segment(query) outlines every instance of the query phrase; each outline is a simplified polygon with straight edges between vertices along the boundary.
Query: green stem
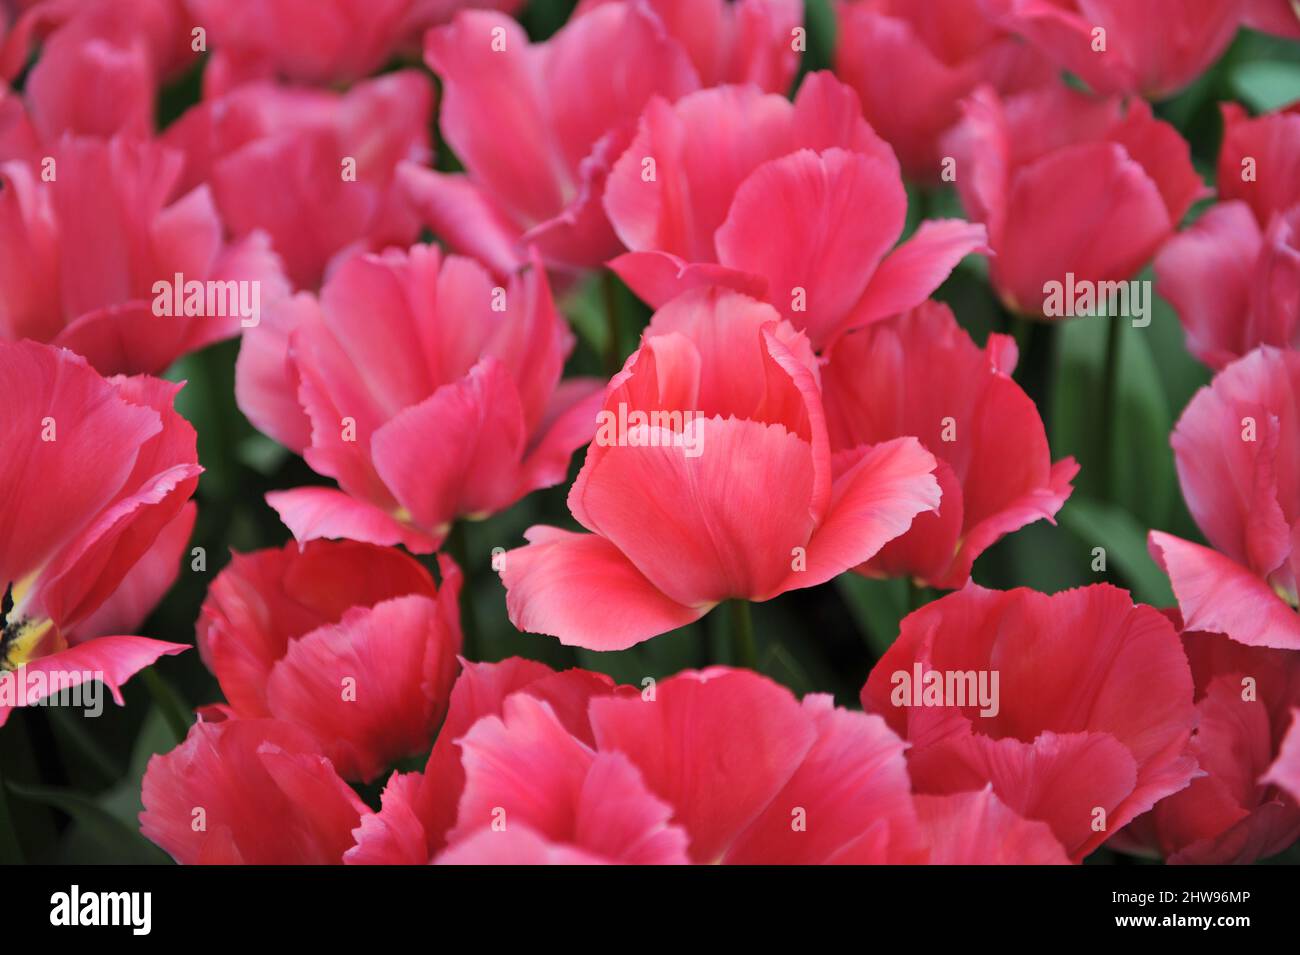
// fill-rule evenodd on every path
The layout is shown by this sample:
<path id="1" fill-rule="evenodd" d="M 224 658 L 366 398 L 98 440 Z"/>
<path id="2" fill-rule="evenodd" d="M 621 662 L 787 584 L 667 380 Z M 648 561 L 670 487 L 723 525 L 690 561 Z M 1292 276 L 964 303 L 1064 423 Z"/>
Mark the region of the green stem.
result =
<path id="1" fill-rule="evenodd" d="M 1118 403 L 1118 395 L 1122 330 L 1121 319 L 1112 316 L 1108 321 L 1105 360 L 1103 373 L 1101 403 L 1101 425 L 1103 438 L 1100 450 L 1099 475 L 1107 499 L 1109 499 L 1113 481 L 1113 441 L 1111 437 Z"/>
<path id="2" fill-rule="evenodd" d="M 113 783 L 121 777 L 122 773 L 104 749 L 85 728 L 81 717 L 63 709 L 53 708 L 49 711 L 51 718 L 65 738 L 75 745 L 88 764 L 94 768 L 107 783 Z"/>
<path id="3" fill-rule="evenodd" d="M 915 578 L 907 578 L 908 592 L 908 612 L 913 612 L 921 608 L 929 599 L 929 595 L 926 587 L 917 583 Z"/>
<path id="4" fill-rule="evenodd" d="M 750 605 L 747 600 L 737 598 L 728 602 L 728 613 L 731 629 L 734 661 L 736 665 L 750 669 L 757 669 L 757 654 Z"/>
<path id="5" fill-rule="evenodd" d="M 454 523 L 444 546 L 447 552 L 461 569 L 463 579 L 460 600 L 460 622 L 462 634 L 462 655 L 468 660 L 477 660 L 481 649 L 479 642 L 479 634 L 473 599 L 473 579 L 469 557 L 468 537 L 464 519 Z"/>
<path id="6" fill-rule="evenodd" d="M 617 279 L 612 271 L 606 270 L 602 277 L 605 310 L 606 336 L 604 361 L 606 374 L 612 376 L 618 373 L 622 366 L 621 343 L 621 328 L 618 301 Z"/>
<path id="7" fill-rule="evenodd" d="M 1059 322 L 1043 321 L 1014 315 L 1010 321 L 1019 352 L 1015 378 L 1037 407 L 1049 438 L 1052 433 L 1052 388 L 1056 373 L 1056 349 Z"/>
<path id="8" fill-rule="evenodd" d="M 172 732 L 178 744 L 184 741 L 187 736 L 191 720 L 188 712 L 173 690 L 158 673 L 155 667 L 150 666 L 141 672 L 141 679 Z"/>
<path id="9" fill-rule="evenodd" d="M 12 818 L 9 807 L 5 781 L 2 773 L 0 773 L 0 864 L 21 864 L 25 861 L 17 830 Z"/>

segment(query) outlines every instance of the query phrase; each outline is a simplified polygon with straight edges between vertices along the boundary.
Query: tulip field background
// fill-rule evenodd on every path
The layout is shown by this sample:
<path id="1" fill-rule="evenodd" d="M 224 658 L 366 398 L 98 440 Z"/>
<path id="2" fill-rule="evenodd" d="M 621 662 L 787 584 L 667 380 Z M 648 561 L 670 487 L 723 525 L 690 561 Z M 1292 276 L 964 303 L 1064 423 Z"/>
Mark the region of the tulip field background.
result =
<path id="1" fill-rule="evenodd" d="M 1055 525 L 1041 520 L 1003 538 L 975 562 L 973 580 L 989 588 L 1031 587 L 1048 593 L 1104 581 L 1131 590 L 1136 600 L 1164 608 L 1175 604 L 1168 581 L 1148 555 L 1146 533 L 1155 528 L 1189 540 L 1203 540 L 1181 497 L 1168 437 L 1181 410 L 1212 374 L 1188 353 L 1178 318 L 1167 303 L 1157 298 L 1149 328 L 1121 323 L 1117 342 L 1108 342 L 1106 319 L 1086 318 L 1053 324 L 1031 323 L 1008 316 L 989 287 L 986 259 L 970 255 L 934 296 L 951 306 L 959 322 L 981 345 L 991 331 L 1015 335 L 1021 351 L 1015 378 L 1037 402 L 1049 435 L 1053 461 L 1073 454 L 1082 467 Z M 109 706 L 96 721 L 57 708 L 20 710 L 0 735 L 7 818 L 0 818 L 0 861 L 58 862 L 171 861 L 138 833 L 140 781 L 149 756 L 175 747 L 195 707 L 219 700 L 221 691 L 196 652 L 165 658 L 125 687 L 126 707 Z M 196 428 L 203 473 L 197 492 L 198 518 L 191 546 L 204 548 L 206 572 L 186 568 L 140 634 L 193 644 L 194 626 L 209 583 L 234 552 L 284 544 L 291 535 L 264 500 L 267 491 L 328 483 L 297 457 L 254 429 L 234 404 L 234 367 L 239 341 L 226 341 L 179 359 L 165 377 L 185 382 L 177 407 Z M 491 568 L 493 548 L 516 548 L 534 523 L 577 528 L 564 500 L 583 457 L 578 453 L 564 484 L 529 494 L 509 509 L 480 522 L 461 522 L 448 548 L 467 571 L 466 653 L 478 660 L 531 657 L 557 668 L 581 666 L 632 684 L 734 659 L 724 607 L 687 627 L 619 652 L 601 653 L 562 646 L 553 638 L 521 634 L 507 620 L 503 586 Z M 897 635 L 899 619 L 939 593 L 901 580 L 872 580 L 846 573 L 829 583 L 752 605 L 759 670 L 797 693 L 829 692 L 840 706 L 855 707 L 867 673 Z M 1190 142 L 1197 170 L 1212 184 L 1221 130 L 1219 103 L 1233 100 L 1265 112 L 1300 98 L 1300 44 L 1243 29 L 1224 56 L 1189 88 L 1154 109 Z M 633 350 L 651 311 L 611 275 L 602 274 L 565 293 L 561 306 L 578 336 L 565 375 L 608 375 Z M 826 0 L 808 0 L 808 44 L 800 73 L 830 67 L 836 25 Z M 909 187 L 909 232 L 922 217 L 963 215 L 952 189 Z M 532 39 L 544 39 L 564 23 L 573 5 L 563 0 L 532 0 L 519 16 Z M 164 126 L 197 100 L 203 60 L 161 96 L 159 123 Z M 458 161 L 434 130 L 439 170 L 458 170 Z M 1089 862 L 1131 864 L 1139 860 L 1102 848 Z M 1114 398 L 1105 398 L 1109 348 L 1113 348 Z M 1300 862 L 1300 849 L 1294 846 L 1271 862 Z M 381 780 L 359 791 L 376 806 Z M 1106 570 L 1094 570 L 1096 547 L 1106 548 Z"/>

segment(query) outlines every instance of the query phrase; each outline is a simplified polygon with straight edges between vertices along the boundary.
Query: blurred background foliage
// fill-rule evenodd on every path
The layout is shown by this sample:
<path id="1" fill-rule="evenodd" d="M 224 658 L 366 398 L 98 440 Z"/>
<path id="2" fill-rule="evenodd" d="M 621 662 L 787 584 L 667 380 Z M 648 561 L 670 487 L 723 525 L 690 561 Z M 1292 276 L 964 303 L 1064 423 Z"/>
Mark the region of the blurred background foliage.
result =
<path id="1" fill-rule="evenodd" d="M 960 266 L 938 293 L 979 344 L 993 331 L 1016 335 L 1022 355 L 1016 375 L 1045 413 L 1054 460 L 1073 454 L 1083 466 L 1056 526 L 1039 521 L 1003 539 L 974 564 L 975 582 L 997 588 L 1025 586 L 1048 592 L 1105 581 L 1130 589 L 1138 600 L 1162 607 L 1174 603 L 1168 583 L 1147 554 L 1146 531 L 1155 527 L 1195 541 L 1202 539 L 1181 500 L 1168 438 L 1177 416 L 1210 373 L 1187 354 L 1176 314 L 1157 298 L 1148 328 L 1121 323 L 1118 341 L 1118 390 L 1113 418 L 1101 416 L 1108 320 L 1083 318 L 1051 325 L 1018 323 L 1006 314 L 986 283 L 986 262 L 972 257 Z M 140 780 L 149 757 L 175 746 L 194 707 L 221 699 L 218 687 L 195 651 L 166 659 L 125 687 L 126 707 L 107 705 L 101 718 L 86 721 L 77 709 L 20 709 L 0 736 L 0 758 L 5 784 L 0 791 L 0 861 L 65 862 L 168 862 L 168 857 L 138 834 Z M 192 543 L 206 552 L 206 572 L 194 572 L 186 562 L 177 584 L 142 629 L 146 635 L 189 644 L 208 585 L 231 553 L 284 544 L 290 536 L 263 499 L 268 490 L 323 483 L 302 461 L 253 429 L 234 404 L 232 371 L 239 343 L 226 342 L 180 360 L 167 377 L 187 381 L 178 408 L 195 425 L 204 472 L 198 488 L 199 516 Z M 507 621 L 502 585 L 490 565 L 492 548 L 519 546 L 525 529 L 536 522 L 576 528 L 566 506 L 567 484 L 535 493 L 490 520 L 459 526 L 453 551 L 470 576 L 463 608 L 474 617 L 472 658 L 492 661 L 519 654 L 559 667 L 583 666 L 632 684 L 687 668 L 734 662 L 723 612 L 629 650 L 603 654 L 564 647 L 549 637 L 520 634 Z M 852 707 L 872 665 L 892 642 L 905 613 L 937 595 L 902 580 L 869 580 L 847 573 L 827 585 L 788 593 L 753 608 L 760 670 L 800 694 L 823 691 Z M 1185 92 L 1156 108 L 1190 140 L 1196 166 L 1212 185 L 1221 130 L 1218 102 L 1234 99 L 1259 112 L 1300 99 L 1300 46 L 1244 30 L 1220 62 Z M 650 313 L 620 282 L 605 274 L 570 293 L 561 304 L 578 337 L 568 374 L 604 375 L 633 349 Z M 805 71 L 828 68 L 835 45 L 830 0 L 807 0 Z M 520 17 L 533 39 L 544 39 L 566 22 L 575 0 L 532 0 Z M 202 63 L 162 96 L 158 112 L 164 126 L 197 100 Z M 954 193 L 911 190 L 909 230 L 924 216 L 961 215 Z M 1103 849 L 1088 860 L 1094 863 L 1137 861 Z M 455 170 L 460 165 L 439 140 L 438 167 Z M 1093 547 L 1106 549 L 1107 570 L 1093 572 Z M 1295 848 L 1273 861 L 1300 861 Z M 362 793 L 375 803 L 378 785 Z M 606 321 L 610 303 L 617 321 Z M 582 463 L 576 455 L 570 480 Z"/>

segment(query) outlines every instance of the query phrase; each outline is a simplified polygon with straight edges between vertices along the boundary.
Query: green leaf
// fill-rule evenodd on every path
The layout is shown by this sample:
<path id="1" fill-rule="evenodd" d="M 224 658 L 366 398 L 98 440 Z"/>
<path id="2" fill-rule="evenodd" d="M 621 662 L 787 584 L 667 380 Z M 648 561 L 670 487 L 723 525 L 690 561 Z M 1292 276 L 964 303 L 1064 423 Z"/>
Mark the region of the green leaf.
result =
<path id="1" fill-rule="evenodd" d="M 1082 466 L 1075 484 L 1077 494 L 1115 502 L 1151 527 L 1166 526 L 1178 492 L 1169 437 L 1173 422 L 1158 363 L 1153 359 L 1154 325 L 1134 328 L 1130 319 L 1099 316 L 1070 319 L 1062 323 L 1057 373 L 1052 392 L 1052 456 L 1073 454 Z M 1108 322 L 1117 321 L 1120 338 L 1114 421 L 1102 421 L 1104 370 Z M 1110 474 L 1104 474 L 1105 442 L 1110 444 Z"/>
<path id="2" fill-rule="evenodd" d="M 867 644 L 878 658 L 890 647 L 898 635 L 900 621 L 908 612 L 908 582 L 901 579 L 869 579 L 854 573 L 845 573 L 836 578 L 835 585 L 849 607 Z"/>
<path id="3" fill-rule="evenodd" d="M 802 58 L 802 65 L 805 72 L 831 68 L 836 38 L 836 19 L 829 0 L 805 0 L 805 25 L 807 32 L 807 49 Z"/>
<path id="4" fill-rule="evenodd" d="M 184 742 L 190 725 L 194 720 L 193 712 L 173 686 L 160 675 L 155 665 L 140 672 L 141 682 L 146 686 L 156 705 L 166 720 L 174 736 L 174 743 Z"/>
<path id="5" fill-rule="evenodd" d="M 1240 98 L 1256 112 L 1269 112 L 1291 104 L 1300 99 L 1300 63 L 1278 60 L 1257 60 L 1239 63 L 1231 74 L 1231 86 Z"/>
<path id="6" fill-rule="evenodd" d="M 24 860 L 24 856 L 18 834 L 11 815 L 5 790 L 6 786 L 4 779 L 0 775 L 0 864 L 7 865 L 21 864 Z"/>
<path id="7" fill-rule="evenodd" d="M 6 787 L 13 794 L 24 799 L 59 809 L 71 817 L 107 853 L 106 857 L 119 864 L 157 864 L 167 862 L 166 854 L 142 837 L 135 829 L 124 824 L 85 795 L 71 790 L 9 782 Z"/>
<path id="8" fill-rule="evenodd" d="M 1146 532 L 1140 523 L 1122 508 L 1075 494 L 1066 503 L 1058 515 L 1058 521 L 1090 547 L 1104 547 L 1107 560 L 1123 575 L 1135 597 L 1142 602 L 1158 607 L 1171 606 L 1175 601 L 1167 579 L 1150 557 L 1146 544 Z"/>
<path id="9" fill-rule="evenodd" d="M 1150 327 L 1138 328 L 1123 319 L 1116 419 L 1108 437 L 1112 442 L 1110 483 L 1113 502 L 1121 505 L 1150 526 L 1166 526 L 1178 488 L 1169 436 L 1174 422 L 1162 387 L 1159 369 L 1153 355 Z"/>

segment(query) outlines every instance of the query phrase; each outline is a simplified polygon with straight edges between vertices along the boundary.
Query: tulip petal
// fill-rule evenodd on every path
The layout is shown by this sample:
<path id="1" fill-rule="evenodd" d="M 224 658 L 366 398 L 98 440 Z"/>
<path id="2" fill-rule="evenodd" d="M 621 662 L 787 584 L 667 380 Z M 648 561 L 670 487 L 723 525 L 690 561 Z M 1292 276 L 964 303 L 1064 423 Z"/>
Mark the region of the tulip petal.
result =
<path id="1" fill-rule="evenodd" d="M 858 450 L 861 457 L 835 481 L 828 513 L 807 544 L 806 567 L 791 571 L 776 592 L 791 588 L 816 586 L 873 557 L 886 543 L 907 531 L 916 515 L 939 508 L 941 490 L 935 474 L 936 459 L 913 438 L 901 438 Z"/>
<path id="2" fill-rule="evenodd" d="M 816 741 L 815 724 L 786 689 L 750 671 L 715 668 L 684 673 L 657 684 L 655 699 L 598 697 L 591 702 L 591 720 L 599 751 L 621 751 L 639 769 L 649 789 L 674 809 L 673 821 L 686 829 L 690 838 L 690 858 L 695 863 L 717 862 L 745 829 L 758 817 L 790 780 Z"/>
<path id="3" fill-rule="evenodd" d="M 124 705 L 120 687 L 133 675 L 151 665 L 160 657 L 184 652 L 189 646 L 134 636 L 105 636 L 34 660 L 16 670 L 0 673 L 0 681 L 14 681 L 13 693 L 23 693 L 21 705 L 30 705 L 65 688 L 70 688 L 91 680 L 101 681 L 109 690 L 118 705 Z M 9 693 L 0 693 L 0 728 L 4 725 L 13 709 L 17 707 L 17 699 Z M 18 687 L 19 682 L 25 683 L 25 689 Z"/>
<path id="4" fill-rule="evenodd" d="M 356 499 L 336 489 L 320 487 L 304 487 L 286 491 L 270 492 L 266 495 L 267 502 L 278 514 L 301 545 L 318 538 L 342 538 L 383 545 L 401 544 L 414 553 L 431 553 L 438 548 L 443 535 L 430 535 L 405 524 L 373 505 Z"/>
<path id="5" fill-rule="evenodd" d="M 678 628 L 702 617 L 713 605 L 688 606 L 676 602 L 656 588 L 615 545 L 597 534 L 577 534 L 552 528 L 534 527 L 527 532 L 529 545 L 506 553 L 502 578 L 507 590 L 507 606 L 512 624 L 521 631 L 556 636 L 562 643 L 597 650 L 624 650 L 651 637 Z"/>
<path id="6" fill-rule="evenodd" d="M 893 158 L 872 157 L 835 148 L 819 154 L 805 149 L 763 164 L 739 185 L 726 219 L 716 232 L 715 243 L 720 264 L 767 278 L 767 296 L 794 326 L 807 329 L 815 345 L 821 345 L 863 294 L 877 265 L 901 233 L 906 213 L 906 199 Z M 774 242 L 771 227 L 774 216 L 787 224 Z"/>
<path id="7" fill-rule="evenodd" d="M 1271 647 L 1294 650 L 1300 649 L 1300 615 L 1277 596 L 1267 582 L 1218 552 L 1158 531 L 1151 531 L 1149 540 L 1152 556 L 1168 575 L 1188 629 L 1220 633 L 1249 646 Z"/>
<path id="8" fill-rule="evenodd" d="M 915 802 L 917 812 L 931 847 L 929 865 L 1067 865 L 1070 861 L 1048 825 L 1020 817 L 999 800 L 991 785 L 978 792 L 959 793 L 947 796 L 917 796 Z"/>

